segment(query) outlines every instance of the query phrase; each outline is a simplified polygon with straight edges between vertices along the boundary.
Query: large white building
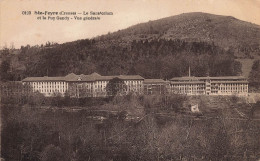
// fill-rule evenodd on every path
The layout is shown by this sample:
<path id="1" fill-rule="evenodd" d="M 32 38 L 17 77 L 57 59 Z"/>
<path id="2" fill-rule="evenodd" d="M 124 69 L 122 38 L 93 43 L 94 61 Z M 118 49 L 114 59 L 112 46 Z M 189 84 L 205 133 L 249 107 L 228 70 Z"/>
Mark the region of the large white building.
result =
<path id="1" fill-rule="evenodd" d="M 38 91 L 46 96 L 51 96 L 55 94 L 55 93 L 59 93 L 63 95 L 67 92 L 68 88 L 68 81 L 67 83 L 64 77 L 49 77 L 45 76 L 43 77 L 28 77 L 22 80 L 23 84 L 26 84 L 31 86 L 33 91 L 34 92 Z"/>
<path id="2" fill-rule="evenodd" d="M 179 94 L 196 95 L 228 95 L 247 96 L 248 94 L 248 82 L 246 78 L 241 76 L 224 76 L 222 77 L 178 77 L 170 79 L 170 87 L 171 92 Z"/>
<path id="3" fill-rule="evenodd" d="M 29 77 L 22 80 L 23 84 L 27 84 L 31 86 L 34 92 L 38 91 L 46 96 L 54 96 L 57 94 L 61 94 L 63 97 L 66 93 L 73 97 L 103 97 L 107 95 L 106 87 L 110 80 L 114 78 L 118 78 L 124 82 L 126 86 L 125 93 L 130 93 L 130 92 L 142 94 L 143 92 L 143 84 L 144 78 L 138 75 L 129 75 L 107 76 L 102 76 L 97 73 L 93 73 L 89 75 L 83 75 L 85 74 L 78 75 L 71 73 L 64 77 Z"/>

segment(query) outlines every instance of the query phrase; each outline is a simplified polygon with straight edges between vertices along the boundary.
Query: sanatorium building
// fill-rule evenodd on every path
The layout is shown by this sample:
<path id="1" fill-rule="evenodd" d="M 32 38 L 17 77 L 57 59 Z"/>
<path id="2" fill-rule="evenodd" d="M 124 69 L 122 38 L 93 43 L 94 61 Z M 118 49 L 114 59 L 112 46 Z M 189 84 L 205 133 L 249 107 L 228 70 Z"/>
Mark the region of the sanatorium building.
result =
<path id="1" fill-rule="evenodd" d="M 78 75 L 71 73 L 66 76 L 62 77 L 28 77 L 22 80 L 22 83 L 31 86 L 33 91 L 37 91 L 47 96 L 53 96 L 55 93 L 59 93 L 64 96 L 66 92 L 72 97 L 104 97 L 108 96 L 108 92 L 106 91 L 106 87 L 110 80 L 114 78 L 118 78 L 123 81 L 126 86 L 124 90 L 124 94 L 131 93 L 143 94 L 168 93 L 191 95 L 227 95 L 248 96 L 248 82 L 246 78 L 241 76 L 234 76 L 212 77 L 194 77 L 190 76 L 186 77 L 176 77 L 171 79 L 167 81 L 160 79 L 145 79 L 139 75 L 127 75 L 107 76 L 103 76 L 97 73 L 93 73 L 89 75 L 83 75 L 85 74 Z"/>

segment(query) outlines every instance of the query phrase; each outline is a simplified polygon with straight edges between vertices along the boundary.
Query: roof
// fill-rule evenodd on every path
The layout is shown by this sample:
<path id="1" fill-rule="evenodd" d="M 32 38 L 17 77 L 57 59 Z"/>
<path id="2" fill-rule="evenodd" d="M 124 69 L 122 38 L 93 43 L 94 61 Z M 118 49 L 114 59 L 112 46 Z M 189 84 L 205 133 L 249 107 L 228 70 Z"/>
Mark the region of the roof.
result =
<path id="1" fill-rule="evenodd" d="M 144 79 L 144 83 L 149 84 L 154 84 L 165 83 L 167 82 L 162 79 Z"/>
<path id="2" fill-rule="evenodd" d="M 248 83 L 248 81 L 213 81 L 210 83 Z"/>
<path id="3" fill-rule="evenodd" d="M 95 80 L 110 80 L 114 78 L 118 78 L 124 80 L 144 80 L 144 78 L 139 75 L 117 75 L 115 76 L 101 76 L 96 78 Z"/>
<path id="4" fill-rule="evenodd" d="M 205 84 L 205 82 L 201 81 L 190 81 L 186 82 L 171 82 L 171 84 Z"/>
<path id="5" fill-rule="evenodd" d="M 95 72 L 91 74 L 89 75 L 91 76 L 95 76 L 93 77 L 101 76 L 101 75 Z"/>
<path id="6" fill-rule="evenodd" d="M 242 79 L 246 79 L 245 77 L 241 76 L 228 76 L 212 77 L 197 77 L 191 76 L 193 77 L 175 77 L 169 80 L 172 80 L 170 81 L 187 80 L 193 80 L 191 81 L 198 80 L 208 80 L 206 79 L 215 80 L 235 80 L 240 79 L 238 80 Z"/>
<path id="7" fill-rule="evenodd" d="M 214 80 L 225 79 L 247 79 L 245 77 L 241 76 L 222 76 L 218 77 L 197 77 L 195 78 L 204 79 L 209 79 L 213 80 L 216 79 Z"/>
<path id="8" fill-rule="evenodd" d="M 123 79 L 128 80 L 144 80 L 144 78 L 139 75 L 118 75 L 120 76 L 116 76 L 119 78 L 125 80 Z"/>
<path id="9" fill-rule="evenodd" d="M 198 77 L 193 77 L 195 76 L 191 77 L 175 77 L 169 80 L 198 80 Z"/>
<path id="10" fill-rule="evenodd" d="M 51 77 L 46 76 L 42 77 L 28 77 L 22 80 L 24 82 L 39 81 L 65 81 L 65 77 Z"/>
<path id="11" fill-rule="evenodd" d="M 98 80 L 99 81 L 106 80 L 110 80 L 116 77 L 117 76 L 99 76 L 101 77 L 97 77 L 92 81 Z"/>
<path id="12" fill-rule="evenodd" d="M 71 73 L 65 76 L 65 78 L 66 81 L 76 81 L 76 78 L 78 78 L 76 74 L 72 73 Z"/>
<path id="13" fill-rule="evenodd" d="M 95 81 L 100 80 L 98 81 L 106 80 L 110 80 L 117 77 L 120 79 L 125 80 L 143 80 L 144 78 L 139 75 L 128 75 L 110 76 L 101 76 L 101 75 L 97 73 L 93 73 L 89 75 L 85 75 L 83 74 L 77 75 L 73 73 L 71 73 L 63 77 L 28 77 L 22 80 L 24 82 L 29 81 L 67 81 L 71 82 L 86 81 Z"/>

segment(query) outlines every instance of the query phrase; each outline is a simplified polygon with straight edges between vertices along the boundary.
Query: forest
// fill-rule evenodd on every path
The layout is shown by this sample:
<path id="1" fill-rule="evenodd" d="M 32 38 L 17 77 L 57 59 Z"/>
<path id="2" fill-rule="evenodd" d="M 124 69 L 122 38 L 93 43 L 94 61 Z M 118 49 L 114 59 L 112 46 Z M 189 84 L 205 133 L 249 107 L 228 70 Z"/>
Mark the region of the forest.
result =
<path id="1" fill-rule="evenodd" d="M 19 54 L 10 56 L 7 49 L 6 54 L 2 54 L 1 73 L 2 80 L 20 80 L 26 77 L 33 76 L 63 76 L 72 72 L 76 74 L 89 74 L 93 72 L 97 72 L 103 75 L 134 74 L 138 74 L 145 78 L 154 78 L 171 79 L 172 77 L 187 76 L 189 65 L 191 68 L 191 72 L 193 76 L 218 76 L 237 75 L 241 74 L 241 66 L 240 62 L 236 61 L 232 50 L 224 50 L 218 47 L 213 44 L 209 44 L 205 42 L 188 42 L 180 40 L 157 40 L 133 41 L 130 46 L 126 47 L 118 46 L 109 46 L 105 48 L 100 48 L 95 40 L 85 39 L 87 40 L 81 40 L 71 43 L 67 43 L 48 47 L 32 46 L 22 47 Z"/>

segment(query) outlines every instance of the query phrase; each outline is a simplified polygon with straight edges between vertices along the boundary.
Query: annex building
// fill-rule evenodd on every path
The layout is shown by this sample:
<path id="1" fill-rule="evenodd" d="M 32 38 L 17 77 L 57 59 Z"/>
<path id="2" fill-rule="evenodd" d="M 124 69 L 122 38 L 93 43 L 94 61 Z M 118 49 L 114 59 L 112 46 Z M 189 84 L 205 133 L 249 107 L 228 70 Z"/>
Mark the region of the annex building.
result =
<path id="1" fill-rule="evenodd" d="M 168 84 L 169 85 L 168 81 L 166 81 L 162 79 L 144 79 L 144 94 L 148 95 L 157 94 L 164 94 L 168 93 L 169 88 Z"/>
<path id="2" fill-rule="evenodd" d="M 194 77 L 191 76 L 187 77 L 177 77 L 170 79 L 170 89 L 172 93 L 180 94 L 195 95 L 228 95 L 247 96 L 248 94 L 248 82 L 246 78 L 241 76 L 233 76 L 213 77 Z"/>

